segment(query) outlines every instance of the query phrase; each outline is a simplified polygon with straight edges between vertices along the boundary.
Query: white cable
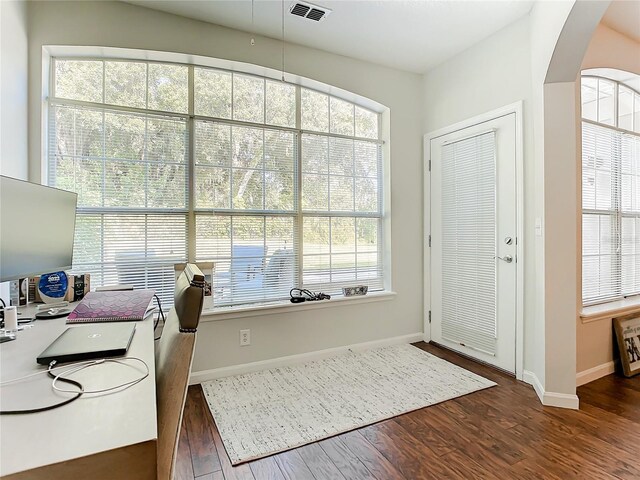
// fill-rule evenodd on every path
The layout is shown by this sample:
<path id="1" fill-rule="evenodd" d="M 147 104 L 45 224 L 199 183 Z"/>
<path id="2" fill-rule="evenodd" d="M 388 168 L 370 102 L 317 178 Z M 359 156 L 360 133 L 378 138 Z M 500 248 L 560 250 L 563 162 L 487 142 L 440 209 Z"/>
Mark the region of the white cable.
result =
<path id="1" fill-rule="evenodd" d="M 87 394 L 104 393 L 120 389 L 126 389 L 142 381 L 148 377 L 150 373 L 149 367 L 145 361 L 137 357 L 126 357 L 121 359 L 102 359 L 89 362 L 82 362 L 85 364 L 77 364 L 70 368 L 56 375 L 52 383 L 52 388 L 56 391 L 66 393 L 78 393 L 78 390 L 64 389 L 57 386 L 57 382 L 60 377 L 69 375 L 90 367 L 93 366 L 106 363 L 116 363 L 131 367 L 134 367 L 124 362 L 131 360 L 134 360 L 144 365 L 146 372 L 140 377 L 131 381 L 107 388 L 95 390 L 84 390 L 83 393 Z"/>
<path id="2" fill-rule="evenodd" d="M 43 374 L 47 374 L 49 370 L 43 370 L 21 377 L 20 377 L 0 382 L 0 386 L 21 381 L 27 379 Z M 96 361 L 83 361 L 85 362 L 80 362 L 71 364 L 75 366 L 86 364 L 92 364 Z"/>

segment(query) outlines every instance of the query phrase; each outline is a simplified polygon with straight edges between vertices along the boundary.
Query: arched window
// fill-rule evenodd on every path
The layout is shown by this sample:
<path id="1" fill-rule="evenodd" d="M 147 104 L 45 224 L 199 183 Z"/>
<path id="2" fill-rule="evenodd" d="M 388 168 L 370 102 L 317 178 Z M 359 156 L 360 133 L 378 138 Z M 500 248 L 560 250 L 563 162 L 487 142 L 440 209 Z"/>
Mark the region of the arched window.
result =
<path id="1" fill-rule="evenodd" d="M 380 114 L 351 101 L 297 85 L 245 73 L 194 65 L 137 60 L 53 58 L 49 118 L 48 183 L 80 194 L 73 270 L 91 273 L 93 285 L 121 283 L 156 289 L 166 301 L 172 302 L 175 262 L 213 262 L 214 306 L 233 306 L 288 299 L 291 287 L 303 287 L 335 294 L 348 285 L 366 285 L 372 290 L 383 290 L 383 176 Z"/>
<path id="2" fill-rule="evenodd" d="M 583 72 L 581 93 L 582 99 L 582 251 L 583 255 L 582 272 L 582 288 L 583 304 L 602 303 L 640 294 L 640 76 L 609 69 L 596 69 Z"/>

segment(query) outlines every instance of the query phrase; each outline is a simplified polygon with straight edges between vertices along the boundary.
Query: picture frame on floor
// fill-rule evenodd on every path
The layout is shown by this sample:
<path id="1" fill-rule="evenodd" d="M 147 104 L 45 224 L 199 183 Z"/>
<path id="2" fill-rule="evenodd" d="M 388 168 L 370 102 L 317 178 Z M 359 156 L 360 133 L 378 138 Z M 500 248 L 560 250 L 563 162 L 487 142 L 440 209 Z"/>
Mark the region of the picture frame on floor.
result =
<path id="1" fill-rule="evenodd" d="M 612 319 L 623 372 L 626 377 L 631 377 L 640 373 L 640 315 L 634 313 L 634 315 L 616 318 Z"/>

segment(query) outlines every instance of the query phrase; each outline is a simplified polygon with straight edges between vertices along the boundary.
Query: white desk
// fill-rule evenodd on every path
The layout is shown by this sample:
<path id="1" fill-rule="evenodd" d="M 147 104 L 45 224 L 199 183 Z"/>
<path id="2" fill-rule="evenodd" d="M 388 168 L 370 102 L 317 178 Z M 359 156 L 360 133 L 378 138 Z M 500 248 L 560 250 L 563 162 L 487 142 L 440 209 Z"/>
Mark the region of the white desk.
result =
<path id="1" fill-rule="evenodd" d="M 0 476 L 12 479 L 101 479 L 105 478 L 156 479 L 156 449 L 157 433 L 153 320 L 149 319 L 136 323 L 136 331 L 127 355 L 142 358 L 149 365 L 150 374 L 145 380 L 127 389 L 115 393 L 98 395 L 84 395 L 70 404 L 42 413 L 0 416 Z M 36 363 L 36 358 L 66 327 L 65 318 L 50 320 L 38 320 L 31 329 L 19 332 L 16 340 L 0 344 L 0 380 L 6 380 L 20 377 L 47 368 Z M 3 410 L 32 408 L 58 403 L 69 395 L 52 391 L 50 376 L 43 374 L 32 379 L 0 387 L 0 405 Z M 116 364 L 103 364 L 82 371 L 72 377 L 79 380 L 87 391 L 115 385 L 139 377 L 138 371 Z M 138 362 L 128 362 L 140 369 Z M 62 383 L 63 389 L 70 386 Z"/>

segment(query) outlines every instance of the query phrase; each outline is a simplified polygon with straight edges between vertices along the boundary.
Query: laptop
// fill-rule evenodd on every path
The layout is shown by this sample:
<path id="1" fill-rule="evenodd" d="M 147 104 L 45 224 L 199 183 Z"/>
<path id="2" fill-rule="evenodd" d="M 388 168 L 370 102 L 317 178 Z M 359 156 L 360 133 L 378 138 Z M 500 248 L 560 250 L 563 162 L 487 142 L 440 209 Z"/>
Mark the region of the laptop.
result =
<path id="1" fill-rule="evenodd" d="M 136 323 L 100 323 L 83 326 L 69 327 L 37 357 L 37 364 L 48 365 L 54 360 L 60 363 L 126 355 L 135 331 Z"/>

